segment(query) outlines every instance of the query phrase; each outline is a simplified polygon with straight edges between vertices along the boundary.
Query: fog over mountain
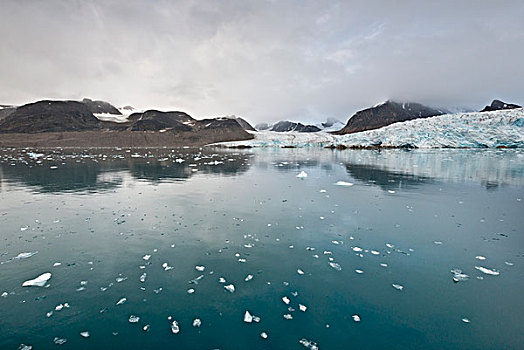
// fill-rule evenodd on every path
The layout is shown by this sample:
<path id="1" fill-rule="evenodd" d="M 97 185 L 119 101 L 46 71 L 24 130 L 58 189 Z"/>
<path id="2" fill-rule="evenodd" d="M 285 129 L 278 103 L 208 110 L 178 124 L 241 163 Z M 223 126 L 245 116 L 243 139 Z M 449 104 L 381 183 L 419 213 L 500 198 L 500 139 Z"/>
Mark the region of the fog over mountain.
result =
<path id="1" fill-rule="evenodd" d="M 286 120 L 314 123 L 333 117 L 345 121 L 357 111 L 387 100 L 419 102 L 429 106 L 482 108 L 495 98 L 523 105 L 524 101 L 524 20 L 524 2 L 475 0 L 430 2 L 422 1 L 267 1 L 178 1 L 156 0 L 28 1 L 2 0 L 0 7 L 0 35 L 2 39 L 0 54 L 0 104 L 20 104 L 43 99 L 103 99 L 117 106 L 131 105 L 143 109 L 151 108 L 184 111 L 197 118 L 221 115 L 239 115 L 253 124 Z"/>

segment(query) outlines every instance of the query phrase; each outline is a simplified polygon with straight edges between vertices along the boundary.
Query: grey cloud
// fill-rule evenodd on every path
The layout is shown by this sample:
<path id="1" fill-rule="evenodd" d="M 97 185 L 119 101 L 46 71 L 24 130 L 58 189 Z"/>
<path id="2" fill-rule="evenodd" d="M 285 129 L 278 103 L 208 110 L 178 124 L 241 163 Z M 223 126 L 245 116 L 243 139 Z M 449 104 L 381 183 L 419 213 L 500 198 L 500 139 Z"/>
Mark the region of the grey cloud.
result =
<path id="1" fill-rule="evenodd" d="M 253 122 L 287 119 L 315 121 L 331 116 L 345 120 L 355 111 L 389 98 L 416 101 L 438 106 L 468 106 L 479 108 L 495 97 L 523 104 L 524 67 L 521 63 L 524 54 L 524 4 L 520 1 L 329 1 L 163 1 L 95 1 L 25 1 L 5 0 L 0 3 L 0 34 L 3 42 L 0 54 L 1 102 L 18 104 L 44 98 L 81 98 L 85 96 L 107 100 L 117 105 L 185 110 L 196 117 L 230 114 L 242 115 Z"/>

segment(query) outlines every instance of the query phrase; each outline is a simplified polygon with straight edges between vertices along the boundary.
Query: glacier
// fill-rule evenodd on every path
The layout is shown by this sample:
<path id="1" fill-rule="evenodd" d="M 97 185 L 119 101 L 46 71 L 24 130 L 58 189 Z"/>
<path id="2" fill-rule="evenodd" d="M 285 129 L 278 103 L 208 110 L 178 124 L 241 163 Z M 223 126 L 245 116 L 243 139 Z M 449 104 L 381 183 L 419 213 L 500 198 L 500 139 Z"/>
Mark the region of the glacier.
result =
<path id="1" fill-rule="evenodd" d="M 396 123 L 378 129 L 343 135 L 335 135 L 325 132 L 307 133 L 289 132 L 283 133 L 267 131 L 250 132 L 255 138 L 251 140 L 220 143 L 212 145 L 230 148 L 243 147 L 262 147 L 297 148 L 320 147 L 355 148 L 500 148 L 524 148 L 524 109 L 518 109 L 487 112 L 455 113 Z"/>

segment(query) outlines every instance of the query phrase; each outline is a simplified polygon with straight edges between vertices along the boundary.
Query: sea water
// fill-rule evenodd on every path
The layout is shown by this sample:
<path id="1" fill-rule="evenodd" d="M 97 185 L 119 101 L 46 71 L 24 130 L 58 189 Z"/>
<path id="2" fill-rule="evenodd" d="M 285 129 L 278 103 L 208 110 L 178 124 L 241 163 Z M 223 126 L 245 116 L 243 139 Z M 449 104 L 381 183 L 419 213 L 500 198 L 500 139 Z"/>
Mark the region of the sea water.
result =
<path id="1" fill-rule="evenodd" d="M 59 348 L 170 349 L 444 349 L 518 349 L 524 342 L 522 327 L 524 320 L 524 152 L 520 150 L 346 150 L 342 151 L 281 149 L 223 151 L 214 149 L 138 149 L 36 150 L 4 149 L 0 153 L 0 349 L 17 349 L 24 345 L 39 349 Z M 40 284 L 22 287 L 24 282 L 34 280 Z"/>

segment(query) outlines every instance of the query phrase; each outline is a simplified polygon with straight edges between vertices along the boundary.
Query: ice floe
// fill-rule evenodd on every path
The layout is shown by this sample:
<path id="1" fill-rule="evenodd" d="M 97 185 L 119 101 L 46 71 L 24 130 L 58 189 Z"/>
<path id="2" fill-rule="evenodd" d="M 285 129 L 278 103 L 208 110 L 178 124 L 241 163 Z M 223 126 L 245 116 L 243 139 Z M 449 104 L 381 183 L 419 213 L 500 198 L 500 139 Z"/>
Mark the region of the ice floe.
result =
<path id="1" fill-rule="evenodd" d="M 232 284 L 228 284 L 230 285 L 226 285 L 225 284 L 224 289 L 230 292 L 231 293 L 235 292 L 235 286 Z"/>
<path id="2" fill-rule="evenodd" d="M 303 179 L 307 177 L 308 175 L 305 171 L 301 171 L 300 173 L 295 176 L 298 178 L 299 178 Z"/>
<path id="3" fill-rule="evenodd" d="M 52 276 L 52 274 L 48 272 L 46 272 L 35 278 L 34 279 L 23 282 L 22 286 L 25 287 L 35 286 L 36 287 L 43 287 Z"/>
<path id="4" fill-rule="evenodd" d="M 129 323 L 138 323 L 140 319 L 140 317 L 135 315 L 130 315 L 129 318 Z"/>
<path id="5" fill-rule="evenodd" d="M 399 284 L 392 284 L 393 288 L 398 289 L 396 290 L 402 291 L 404 288 L 405 287 Z"/>
<path id="6" fill-rule="evenodd" d="M 500 273 L 498 270 L 486 268 L 486 267 L 479 266 L 475 266 L 475 270 L 476 269 L 485 274 L 490 275 L 496 276 L 500 274 Z"/>
<path id="7" fill-rule="evenodd" d="M 352 318 L 354 322 L 360 322 L 361 320 L 360 316 L 356 314 L 352 315 Z"/>
<path id="8" fill-rule="evenodd" d="M 305 347 L 306 348 L 310 350 L 319 350 L 319 348 L 316 342 L 303 338 L 299 340 L 299 343 Z"/>

